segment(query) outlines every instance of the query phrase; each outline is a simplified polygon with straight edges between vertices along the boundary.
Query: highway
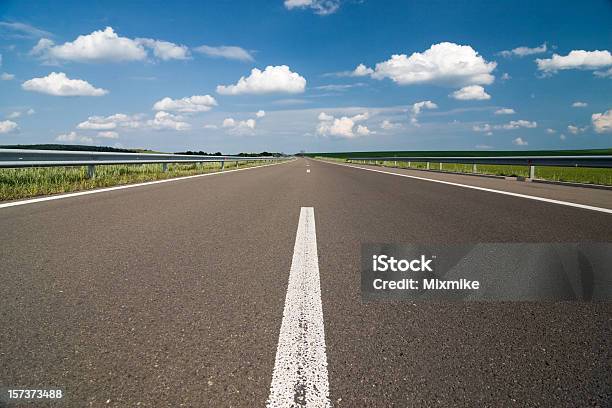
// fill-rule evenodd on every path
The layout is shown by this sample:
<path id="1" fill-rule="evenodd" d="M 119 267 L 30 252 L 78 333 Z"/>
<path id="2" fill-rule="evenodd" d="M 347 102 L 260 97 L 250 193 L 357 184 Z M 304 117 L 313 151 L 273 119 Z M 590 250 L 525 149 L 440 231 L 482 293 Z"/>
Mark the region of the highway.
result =
<path id="1" fill-rule="evenodd" d="M 61 406 L 166 407 L 231 407 L 284 406 L 282 397 L 295 397 L 294 406 L 374 407 L 473 406 L 535 406 L 550 407 L 609 406 L 612 390 L 612 303 L 362 302 L 360 291 L 361 244 L 371 242 L 406 243 L 551 242 L 612 241 L 612 196 L 610 191 L 401 170 L 361 167 L 561 201 L 597 208 L 590 209 L 300 158 L 289 163 L 15 206 L 0 209 L 0 387 L 58 387 L 66 391 Z M 285 341 L 301 327 L 292 320 L 291 301 L 303 302 L 319 328 L 305 334 L 317 365 L 312 372 L 329 391 L 310 401 L 313 388 L 291 389 L 291 372 L 284 376 L 282 366 L 300 359 Z M 294 291 L 309 286 L 307 294 Z"/>

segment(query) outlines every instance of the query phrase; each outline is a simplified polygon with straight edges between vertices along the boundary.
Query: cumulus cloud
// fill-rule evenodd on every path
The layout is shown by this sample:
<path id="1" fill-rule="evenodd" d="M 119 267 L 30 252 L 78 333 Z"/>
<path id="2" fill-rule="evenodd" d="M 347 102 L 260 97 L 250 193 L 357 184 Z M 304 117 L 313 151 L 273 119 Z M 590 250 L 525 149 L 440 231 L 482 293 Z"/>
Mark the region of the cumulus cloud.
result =
<path id="1" fill-rule="evenodd" d="M 116 139 L 120 136 L 119 135 L 117 132 L 113 131 L 102 131 L 97 133 L 97 136 L 103 138 Z"/>
<path id="2" fill-rule="evenodd" d="M 555 134 L 557 131 L 551 128 L 547 128 L 546 131 L 547 134 Z"/>
<path id="3" fill-rule="evenodd" d="M 93 144 L 93 139 L 90 137 L 80 135 L 73 131 L 68 133 L 63 134 L 59 134 L 54 140 L 66 143 L 72 143 L 76 142 L 88 144 Z"/>
<path id="4" fill-rule="evenodd" d="M 410 109 L 411 115 L 411 123 L 416 126 L 419 126 L 418 121 L 418 117 L 423 110 L 429 109 L 429 110 L 438 108 L 437 104 L 436 104 L 431 101 L 427 100 L 428 101 L 423 101 L 417 102 L 412 105 Z"/>
<path id="5" fill-rule="evenodd" d="M 596 133 L 612 133 L 612 108 L 603 113 L 595 113 L 591 116 L 593 127 Z"/>
<path id="6" fill-rule="evenodd" d="M 496 115 L 509 115 L 517 113 L 513 110 L 515 109 L 507 108 L 500 108 L 493 113 Z"/>
<path id="7" fill-rule="evenodd" d="M 20 117 L 25 114 L 29 116 L 35 113 L 35 110 L 31 108 L 26 110 L 21 110 L 12 112 L 8 115 L 7 116 L 8 119 L 15 119 Z"/>
<path id="8" fill-rule="evenodd" d="M 222 127 L 228 129 L 229 134 L 242 135 L 252 134 L 255 129 L 256 125 L 256 120 L 251 118 L 244 120 L 236 120 L 230 117 L 223 120 Z"/>
<path id="9" fill-rule="evenodd" d="M 451 97 L 458 100 L 487 100 L 492 97 L 488 94 L 487 94 L 482 86 L 476 85 L 471 85 L 462 88 L 456 91 L 449 95 Z"/>
<path id="10" fill-rule="evenodd" d="M 572 102 L 572 107 L 579 108 L 586 107 L 589 105 L 585 102 L 577 101 L 573 103 Z"/>
<path id="11" fill-rule="evenodd" d="M 170 113 L 163 111 L 158 111 L 155 115 L 154 119 L 147 121 L 147 125 L 157 130 L 175 130 L 180 131 L 189 130 L 192 126 L 188 123 L 183 121 L 182 117 L 178 115 L 174 115 Z"/>
<path id="12" fill-rule="evenodd" d="M 86 81 L 78 79 L 71 79 L 67 77 L 65 73 L 61 72 L 60 73 L 52 72 L 48 76 L 39 78 L 34 78 L 24 82 L 22 85 L 23 90 L 38 92 L 58 96 L 101 96 L 108 93 L 106 89 L 96 88 Z"/>
<path id="13" fill-rule="evenodd" d="M 501 77 L 499 78 L 503 81 L 510 80 L 511 78 L 511 76 L 507 73 L 503 73 Z"/>
<path id="14" fill-rule="evenodd" d="M 583 127 L 582 128 L 574 125 L 568 125 L 567 128 L 569 132 L 575 135 L 580 133 L 584 133 L 588 128 L 587 126 Z"/>
<path id="15" fill-rule="evenodd" d="M 380 125 L 381 129 L 386 130 L 390 130 L 401 127 L 401 124 L 399 123 L 395 123 L 388 120 L 383 120 L 381 124 Z"/>
<path id="16" fill-rule="evenodd" d="M 107 27 L 103 30 L 98 30 L 86 35 L 80 35 L 73 41 L 58 45 L 48 38 L 41 38 L 30 54 L 39 56 L 48 61 L 71 61 L 92 63 L 97 62 L 116 62 L 145 60 L 148 56 L 147 48 L 152 50 L 155 57 L 162 60 L 179 59 L 188 59 L 190 55 L 187 47 L 183 45 L 178 45 L 171 42 L 145 38 L 132 39 L 119 36 L 111 27 Z"/>
<path id="17" fill-rule="evenodd" d="M 612 54 L 606 50 L 601 51 L 599 50 L 592 51 L 578 50 L 572 50 L 568 55 L 564 56 L 553 54 L 552 58 L 546 59 L 536 59 L 538 70 L 542 71 L 546 74 L 553 74 L 560 70 L 576 69 L 587 70 L 593 70 L 607 67 L 612 65 Z"/>
<path id="18" fill-rule="evenodd" d="M 504 57 L 508 58 L 514 56 L 522 57 L 539 53 L 543 53 L 547 51 L 547 44 L 543 43 L 542 45 L 535 47 L 531 48 L 526 46 L 522 46 L 515 48 L 511 50 L 505 50 L 500 52 L 499 54 Z"/>
<path id="19" fill-rule="evenodd" d="M 340 0 L 285 0 L 284 4 L 287 9 L 290 10 L 298 8 L 303 9 L 310 9 L 314 12 L 319 15 L 327 15 L 331 14 L 335 12 L 339 9 L 340 5 Z"/>
<path id="20" fill-rule="evenodd" d="M 266 112 L 264 110 L 260 110 L 255 113 L 257 114 L 255 114 L 257 118 L 262 118 L 266 116 Z"/>
<path id="21" fill-rule="evenodd" d="M 520 146 L 524 146 L 528 145 L 528 142 L 520 137 L 518 137 L 513 140 L 513 144 Z"/>
<path id="22" fill-rule="evenodd" d="M 194 51 L 204 54 L 211 57 L 222 58 L 242 61 L 249 62 L 254 61 L 253 56 L 246 50 L 240 47 L 236 46 L 211 46 L 204 45 L 194 48 Z"/>
<path id="23" fill-rule="evenodd" d="M 594 75 L 600 78 L 612 78 L 612 68 L 609 69 L 604 71 L 596 71 L 595 70 Z"/>
<path id="24" fill-rule="evenodd" d="M 6 120 L 4 121 L 0 121 L 0 134 L 4 134 L 7 133 L 12 132 L 18 129 L 18 124 L 10 120 Z"/>
<path id="25" fill-rule="evenodd" d="M 139 38 L 134 41 L 153 50 L 154 56 L 164 61 L 173 59 L 182 60 L 189 59 L 190 57 L 189 49 L 183 45 L 178 45 L 172 42 L 143 38 Z"/>
<path id="26" fill-rule="evenodd" d="M 179 99 L 173 99 L 166 97 L 158 101 L 154 104 L 153 109 L 157 111 L 165 111 L 187 113 L 203 112 L 208 111 L 218 104 L 215 98 L 209 95 L 195 95 L 190 97 L 186 97 Z"/>
<path id="27" fill-rule="evenodd" d="M 494 62 L 488 62 L 470 46 L 446 42 L 432 45 L 432 46 L 422 53 L 416 52 L 409 56 L 404 54 L 394 55 L 388 60 L 376 64 L 375 69 L 371 76 L 376 79 L 389 78 L 400 85 L 406 85 L 428 83 L 453 86 L 482 85 L 491 84 L 494 80 L 493 71 L 498 65 Z"/>
<path id="28" fill-rule="evenodd" d="M 350 74 L 350 76 L 360 77 L 362 76 L 366 76 L 370 75 L 374 73 L 374 70 L 368 67 L 367 67 L 363 64 L 359 64 Z"/>
<path id="29" fill-rule="evenodd" d="M 262 71 L 256 68 L 251 70 L 251 74 L 247 77 L 241 77 L 237 83 L 233 85 L 219 85 L 216 89 L 219 94 L 228 95 L 251 94 L 280 93 L 288 93 L 292 94 L 304 92 L 307 80 L 295 72 L 292 72 L 288 66 L 284 65 L 279 66 L 268 66 Z"/>
<path id="30" fill-rule="evenodd" d="M 0 80 L 6 81 L 11 80 L 15 78 L 15 76 L 16 75 L 4 72 L 0 74 Z"/>
<path id="31" fill-rule="evenodd" d="M 101 116 L 91 116 L 85 121 L 78 124 L 76 129 L 87 130 L 110 130 L 118 128 L 130 128 L 134 129 L 143 127 L 140 115 L 128 115 L 119 113 L 105 117 Z"/>
<path id="32" fill-rule="evenodd" d="M 515 120 L 504 124 L 492 125 L 489 124 L 475 125 L 471 128 L 477 132 L 489 132 L 493 130 L 513 130 L 521 128 L 537 128 L 537 122 L 533 121 L 521 120 Z"/>
<path id="33" fill-rule="evenodd" d="M 337 118 L 324 112 L 321 112 L 318 117 L 319 121 L 317 128 L 317 134 L 324 136 L 332 136 L 349 139 L 361 136 L 366 136 L 373 133 L 367 126 L 358 123 L 369 119 L 369 113 L 367 112 L 355 115 L 351 117 L 344 116 Z"/>
<path id="34" fill-rule="evenodd" d="M 45 38 L 41 39 L 32 51 L 32 54 L 41 56 L 46 59 L 85 62 L 95 62 L 110 61 L 114 62 L 144 60 L 148 56 L 142 44 L 134 40 L 125 37 L 121 37 L 116 34 L 112 27 L 107 27 L 103 30 L 98 30 L 86 35 L 80 35 L 72 42 L 67 42 L 61 45 L 55 45 L 53 41 Z"/>

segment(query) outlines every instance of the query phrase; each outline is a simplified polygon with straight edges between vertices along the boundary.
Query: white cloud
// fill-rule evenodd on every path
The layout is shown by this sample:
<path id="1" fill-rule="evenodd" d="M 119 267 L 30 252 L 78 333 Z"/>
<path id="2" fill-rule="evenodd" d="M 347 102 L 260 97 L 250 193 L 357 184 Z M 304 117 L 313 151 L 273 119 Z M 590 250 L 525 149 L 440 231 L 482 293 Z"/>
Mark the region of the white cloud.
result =
<path id="1" fill-rule="evenodd" d="M 564 134 L 560 134 L 560 140 L 566 140 L 566 136 Z"/>
<path id="2" fill-rule="evenodd" d="M 494 126 L 494 129 L 515 130 L 513 129 L 524 128 L 536 128 L 537 126 L 537 122 L 533 121 L 521 120 L 514 120 L 516 121 L 511 121 L 507 124 L 499 125 Z"/>
<path id="3" fill-rule="evenodd" d="M 430 83 L 442 85 L 459 86 L 473 85 L 477 84 L 486 85 L 491 84 L 494 80 L 492 72 L 498 65 L 494 62 L 488 62 L 470 46 L 446 42 L 432 45 L 432 46 L 422 53 L 416 52 L 409 56 L 404 54 L 392 56 L 389 60 L 376 64 L 375 71 L 371 76 L 376 79 L 389 78 L 400 85 L 405 85 L 425 83 Z"/>
<path id="4" fill-rule="evenodd" d="M 489 132 L 492 130 L 512 130 L 522 128 L 536 128 L 538 123 L 534 121 L 520 120 L 514 120 L 516 121 L 511 121 L 505 124 L 492 125 L 488 124 L 479 125 L 475 125 L 472 127 L 473 131 L 480 132 Z"/>
<path id="5" fill-rule="evenodd" d="M 203 112 L 208 111 L 218 104 L 215 98 L 209 95 L 195 95 L 190 97 L 186 97 L 179 99 L 173 99 L 166 97 L 158 101 L 154 104 L 153 109 L 157 111 L 165 111 L 187 113 Z"/>
<path id="6" fill-rule="evenodd" d="M 569 132 L 575 135 L 580 133 L 584 133 L 588 128 L 588 126 L 580 127 L 573 125 L 568 125 L 567 128 Z"/>
<path id="7" fill-rule="evenodd" d="M 101 96 L 108 93 L 106 89 L 96 88 L 86 81 L 78 79 L 70 79 L 63 72 L 57 73 L 52 71 L 48 76 L 39 78 L 34 78 L 24 82 L 22 85 L 23 90 L 38 92 L 58 96 Z"/>
<path id="8" fill-rule="evenodd" d="M 304 92 L 307 80 L 297 73 L 291 71 L 289 67 L 285 65 L 279 66 L 268 66 L 262 71 L 256 68 L 251 69 L 251 74 L 247 77 L 241 77 L 237 83 L 233 85 L 219 85 L 216 89 L 219 94 L 228 95 L 250 94 L 281 93 L 290 93 L 292 94 Z"/>
<path id="9" fill-rule="evenodd" d="M 60 134 L 54 139 L 57 141 L 73 143 L 74 142 L 78 142 L 88 144 L 93 144 L 93 139 L 89 137 L 85 136 L 78 135 L 76 132 L 72 131 L 72 132 L 64 134 Z"/>
<path id="10" fill-rule="evenodd" d="M 251 134 L 254 132 L 256 125 L 256 120 L 251 118 L 246 120 L 242 120 L 238 121 L 230 117 L 223 120 L 222 127 L 228 129 L 229 134 L 242 135 L 246 135 Z"/>
<path id="11" fill-rule="evenodd" d="M 194 48 L 194 51 L 204 54 L 211 57 L 216 57 L 229 59 L 250 62 L 254 60 L 253 56 L 246 50 L 240 47 L 236 46 L 211 46 L 204 45 Z"/>
<path id="12" fill-rule="evenodd" d="M 285 7 L 290 10 L 297 8 L 305 9 L 306 8 L 312 9 L 316 14 L 323 15 L 327 15 L 331 14 L 335 12 L 339 9 L 340 5 L 340 0 L 285 0 L 284 3 Z"/>
<path id="13" fill-rule="evenodd" d="M 528 145 L 528 142 L 520 137 L 518 137 L 513 140 L 513 144 L 520 146 L 524 146 Z"/>
<path id="14" fill-rule="evenodd" d="M 532 48 L 526 46 L 522 46 L 515 48 L 511 50 L 505 50 L 498 53 L 506 58 L 514 56 L 522 57 L 539 53 L 543 53 L 547 51 L 547 44 L 543 43 L 542 45 Z"/>
<path id="15" fill-rule="evenodd" d="M 8 133 L 14 131 L 18 129 L 18 124 L 10 120 L 6 120 L 4 121 L 0 121 L 0 134 Z"/>
<path id="16" fill-rule="evenodd" d="M 490 132 L 492 128 L 491 125 L 487 124 L 482 124 L 484 125 L 475 125 L 472 127 L 473 131 L 478 132 Z"/>
<path id="17" fill-rule="evenodd" d="M 13 74 L 11 74 L 4 72 L 1 74 L 0 75 L 0 80 L 6 81 L 11 80 L 15 78 L 15 75 Z"/>
<path id="18" fill-rule="evenodd" d="M 140 128 L 144 126 L 139 115 L 132 115 L 134 116 L 119 113 L 105 117 L 99 116 L 91 116 L 85 121 L 78 124 L 76 129 L 87 130 L 110 130 L 118 128 Z"/>
<path id="19" fill-rule="evenodd" d="M 594 75 L 601 78 L 612 78 L 612 68 L 609 69 L 605 71 L 596 71 L 595 70 Z"/>
<path id="20" fill-rule="evenodd" d="M 363 64 L 359 64 L 350 74 L 350 76 L 360 77 L 362 76 L 366 76 L 370 75 L 374 73 L 374 70 L 368 67 L 367 67 Z"/>
<path id="21" fill-rule="evenodd" d="M 188 122 L 184 122 L 182 117 L 177 115 L 172 114 L 164 111 L 157 111 L 154 118 L 155 119 L 147 121 L 147 124 L 154 129 L 160 130 L 164 130 L 164 129 L 181 131 L 188 130 L 192 127 Z"/>
<path id="22" fill-rule="evenodd" d="M 427 100 L 428 101 L 424 101 L 418 102 L 413 104 L 410 109 L 411 115 L 411 123 L 415 126 L 419 127 L 420 126 L 418 122 L 418 116 L 421 114 L 422 110 L 429 109 L 436 109 L 439 107 L 431 101 Z"/>
<path id="23" fill-rule="evenodd" d="M 557 131 L 551 128 L 547 128 L 546 131 L 547 134 L 553 134 L 557 133 Z"/>
<path id="24" fill-rule="evenodd" d="M 577 101 L 573 103 L 572 102 L 572 107 L 579 108 L 586 107 L 589 105 L 585 102 Z"/>
<path id="25" fill-rule="evenodd" d="M 386 130 L 390 130 L 401 127 L 401 124 L 399 123 L 395 123 L 388 120 L 383 120 L 381 124 L 380 125 L 381 129 Z"/>
<path id="26" fill-rule="evenodd" d="M 189 49 L 183 45 L 178 45 L 172 42 L 143 38 L 138 38 L 134 41 L 138 44 L 141 44 L 153 50 L 154 56 L 164 61 L 173 59 L 182 60 L 189 59 L 190 57 Z"/>
<path id="27" fill-rule="evenodd" d="M 8 119 L 14 119 L 19 118 L 22 114 L 23 113 L 19 111 L 16 111 L 12 112 L 8 115 L 7 116 Z"/>
<path id="28" fill-rule="evenodd" d="M 361 87 L 365 85 L 365 83 L 359 82 L 360 83 L 348 84 L 333 84 L 317 86 L 314 89 L 322 90 L 327 91 L 345 91 L 349 89 L 357 87 Z"/>
<path id="29" fill-rule="evenodd" d="M 84 62 L 95 62 L 110 61 L 114 62 L 144 60 L 148 56 L 142 44 L 137 41 L 124 37 L 117 36 L 112 27 L 106 27 L 105 30 L 98 30 L 86 35 L 80 35 L 72 42 L 67 42 L 61 45 L 55 45 L 53 41 L 43 38 L 31 52 L 35 55 L 40 55 L 46 59 L 53 60 L 60 60 Z"/>
<path id="30" fill-rule="evenodd" d="M 102 132 L 98 132 L 97 135 L 99 137 L 112 139 L 116 139 L 120 136 L 119 135 L 117 132 L 113 131 L 100 131 Z"/>
<path id="31" fill-rule="evenodd" d="M 517 113 L 513 110 L 515 109 L 507 108 L 500 108 L 493 113 L 496 115 L 509 115 Z"/>
<path id="32" fill-rule="evenodd" d="M 266 114 L 264 110 L 260 110 L 258 111 L 257 111 L 255 115 L 256 115 L 257 118 L 262 118 L 266 116 Z"/>
<path id="33" fill-rule="evenodd" d="M 493 147 L 489 145 L 479 144 L 475 146 L 475 148 L 480 149 L 490 149 Z"/>
<path id="34" fill-rule="evenodd" d="M 0 23 L 0 27 L 4 29 L 10 30 L 19 33 L 16 37 L 23 38 L 21 37 L 30 38 L 49 37 L 53 35 L 51 33 L 37 28 L 28 24 L 19 22 L 10 22 L 2 21 Z"/>
<path id="35" fill-rule="evenodd" d="M 438 107 L 436 104 L 431 101 L 427 100 L 428 101 L 423 101 L 415 103 L 412 105 L 411 110 L 413 116 L 418 116 L 421 112 L 422 110 L 427 109 L 437 109 Z"/>
<path id="36" fill-rule="evenodd" d="M 503 73 L 501 77 L 499 78 L 504 81 L 512 79 L 511 78 L 511 76 L 507 73 Z"/>
<path id="37" fill-rule="evenodd" d="M 449 96 L 455 99 L 460 100 L 487 100 L 492 97 L 488 94 L 487 94 L 482 86 L 478 85 L 471 85 L 462 88 L 454 92 Z"/>
<path id="38" fill-rule="evenodd" d="M 612 54 L 606 50 L 602 51 L 598 50 L 594 51 L 572 50 L 568 55 L 564 56 L 553 54 L 552 58 L 546 59 L 535 59 L 539 70 L 547 74 L 555 73 L 560 70 L 576 69 L 589 70 L 593 70 L 606 67 L 612 65 Z"/>
<path id="39" fill-rule="evenodd" d="M 357 123 L 367 120 L 369 117 L 369 113 L 367 112 L 350 117 L 344 116 L 337 118 L 324 112 L 321 112 L 318 117 L 319 123 L 316 130 L 319 135 L 328 136 L 332 136 L 349 139 L 361 136 L 365 136 L 374 133 L 366 126 Z"/>
<path id="40" fill-rule="evenodd" d="M 608 133 L 612 132 L 612 108 L 603 113 L 595 113 L 591 116 L 593 127 L 596 133 Z"/>

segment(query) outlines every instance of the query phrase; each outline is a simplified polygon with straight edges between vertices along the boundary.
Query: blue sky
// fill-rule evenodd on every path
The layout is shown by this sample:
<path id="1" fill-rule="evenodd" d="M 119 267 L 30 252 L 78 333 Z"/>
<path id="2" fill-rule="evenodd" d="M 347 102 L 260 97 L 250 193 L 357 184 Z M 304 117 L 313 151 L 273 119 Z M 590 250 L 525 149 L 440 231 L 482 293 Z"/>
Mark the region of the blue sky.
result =
<path id="1" fill-rule="evenodd" d="M 174 2 L 51 1 L 29 2 L 4 0 L 0 5 L 0 144 L 69 143 L 148 148 L 165 151 L 198 150 L 226 152 L 259 151 L 435 150 L 612 148 L 612 4 L 609 0 L 567 1 L 450 1 L 298 0 Z"/>

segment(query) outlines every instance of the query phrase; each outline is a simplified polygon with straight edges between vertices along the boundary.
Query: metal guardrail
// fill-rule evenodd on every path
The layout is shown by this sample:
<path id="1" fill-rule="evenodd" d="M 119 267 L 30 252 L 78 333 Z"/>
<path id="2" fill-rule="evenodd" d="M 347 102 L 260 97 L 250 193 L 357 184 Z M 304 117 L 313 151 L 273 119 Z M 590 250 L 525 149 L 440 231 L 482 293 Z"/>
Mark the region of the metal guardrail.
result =
<path id="1" fill-rule="evenodd" d="M 166 154 L 126 153 L 82 151 L 39 150 L 18 149 L 0 149 L 0 168 L 50 167 L 88 166 L 88 177 L 95 177 L 95 165 L 140 164 L 163 164 L 163 170 L 167 172 L 167 165 L 171 163 L 202 163 L 215 162 L 220 163 L 222 171 L 227 163 L 235 162 L 237 167 L 239 162 L 258 161 L 273 161 L 286 160 L 288 157 L 255 157 L 233 156 L 210 156 Z"/>
<path id="2" fill-rule="evenodd" d="M 356 157 L 346 158 L 347 162 L 366 164 L 379 161 L 384 161 L 399 162 L 408 162 L 409 167 L 412 162 L 428 163 L 426 167 L 429 171 L 432 163 L 440 163 L 440 168 L 443 163 L 472 164 L 474 174 L 477 170 L 477 164 L 504 165 L 518 165 L 530 167 L 530 178 L 535 178 L 535 166 L 579 167 L 602 168 L 612 168 L 612 155 L 593 155 L 591 156 L 511 156 L 469 157 L 437 157 L 433 156 L 425 157 Z"/>

